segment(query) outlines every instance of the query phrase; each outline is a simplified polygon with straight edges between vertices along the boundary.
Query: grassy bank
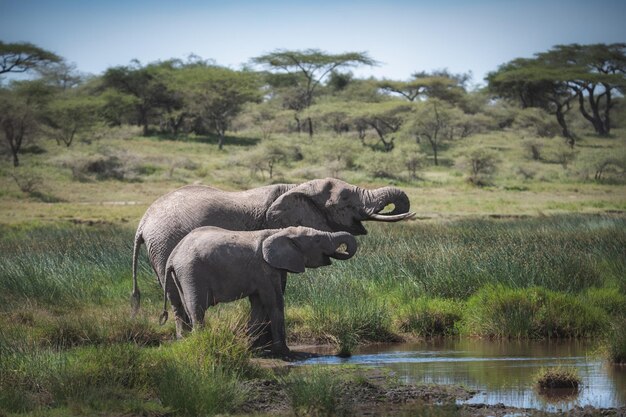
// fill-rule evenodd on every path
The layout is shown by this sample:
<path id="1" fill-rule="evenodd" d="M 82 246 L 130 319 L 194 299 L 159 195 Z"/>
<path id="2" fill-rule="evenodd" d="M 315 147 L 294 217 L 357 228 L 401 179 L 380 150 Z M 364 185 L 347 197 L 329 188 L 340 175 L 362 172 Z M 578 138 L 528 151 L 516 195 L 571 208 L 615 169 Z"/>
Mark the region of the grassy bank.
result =
<path id="1" fill-rule="evenodd" d="M 347 354 L 359 343 L 396 340 L 406 332 L 418 336 L 455 335 L 526 338 L 580 337 L 602 338 L 626 317 L 626 219 L 620 216 L 573 215 L 522 219 L 469 219 L 450 222 L 413 222 L 390 225 L 369 224 L 370 234 L 359 238 L 360 248 L 356 258 L 288 278 L 286 307 L 289 341 L 333 342 Z M 175 410 L 175 414 L 190 415 L 241 410 L 249 386 L 245 381 L 264 373 L 265 377 L 276 378 L 250 364 L 243 328 L 248 306 L 244 300 L 208 310 L 209 329 L 180 342 L 175 341 L 172 321 L 162 327 L 157 324 L 162 295 L 145 257 L 141 258 L 139 278 L 143 293 L 141 314 L 134 319 L 129 318 L 130 260 L 133 229 L 124 226 L 72 225 L 21 227 L 3 226 L 0 241 L 0 358 L 0 408 L 4 411 L 80 415 L 103 409 L 118 413 L 162 415 Z M 300 392 L 294 391 L 293 407 L 307 409 Z M 281 380 L 287 392 L 296 385 L 290 380 Z M 335 405 L 331 402 L 314 405 L 324 409 Z"/>
<path id="2" fill-rule="evenodd" d="M 370 234 L 359 238 L 360 249 L 355 259 L 290 277 L 287 288 L 286 311 L 289 342 L 332 342 L 341 353 L 348 354 L 360 343 L 397 340 L 405 335 L 516 338 L 586 337 L 605 340 L 604 349 L 613 361 L 624 361 L 623 323 L 626 317 L 626 195 L 622 171 L 609 172 L 602 180 L 594 180 L 594 160 L 623 153 L 626 136 L 619 128 L 612 139 L 583 134 L 572 154 L 560 139 L 544 140 L 541 159 L 528 156 L 524 139 L 509 131 L 476 135 L 441 149 L 441 166 L 425 164 L 413 179 L 396 160 L 400 149 L 386 155 L 360 145 L 357 138 L 323 134 L 314 136 L 276 135 L 270 142 L 293 155 L 275 163 L 272 179 L 259 166 L 263 142 L 250 132 L 229 138 L 225 150 L 219 152 L 212 141 L 202 137 L 141 137 L 133 128 L 107 129 L 106 136 L 66 148 L 42 141 L 35 152 L 24 154 L 19 170 L 0 160 L 0 414 L 61 415 L 204 415 L 250 411 L 247 399 L 272 395 L 284 396 L 284 412 L 317 413 L 344 412 L 345 402 L 337 403 L 328 389 L 346 386 L 331 372 L 282 376 L 253 367 L 242 328 L 248 309 L 246 300 L 209 309 L 206 331 L 175 342 L 173 321 L 158 326 L 162 294 L 144 255 L 138 267 L 143 306 L 138 317 L 130 319 L 131 257 L 134 227 L 148 205 L 163 193 L 183 185 L 198 182 L 226 189 L 244 189 L 275 182 L 299 182 L 331 175 L 362 186 L 398 185 L 406 191 L 420 220 L 394 225 L 367 224 Z M 499 167 L 486 187 L 472 187 L 454 161 L 476 146 L 498 153 Z M 346 391 L 353 401 L 356 391 L 379 397 L 356 378 L 357 389 Z M 437 415 L 437 410 L 424 409 L 424 414 Z M 567 164 L 559 156 L 568 151 Z"/>
<path id="3" fill-rule="evenodd" d="M 626 260 L 622 254 L 626 243 L 626 219 L 618 216 L 577 215 L 514 220 L 465 220 L 448 223 L 413 222 L 393 225 L 370 224 L 370 234 L 359 238 L 360 250 L 353 260 L 291 276 L 288 282 L 286 305 L 290 334 L 294 339 L 346 340 L 352 337 L 365 341 L 390 340 L 398 333 L 413 332 L 419 335 L 461 334 L 495 337 L 573 337 L 594 336 L 607 329 L 609 320 L 626 314 Z M 144 256 L 140 264 L 139 278 L 144 294 L 142 319 L 131 322 L 124 321 L 131 281 L 129 264 L 133 230 L 125 227 L 87 226 L 25 228 L 4 227 L 0 244 L 1 301 L 4 318 L 34 325 L 34 335 L 67 333 L 67 338 L 94 344 L 109 340 L 125 341 L 114 334 L 142 333 L 147 345 L 171 336 L 171 326 L 150 329 L 159 309 L 161 291 Z M 246 313 L 246 301 L 223 306 L 223 310 Z"/>

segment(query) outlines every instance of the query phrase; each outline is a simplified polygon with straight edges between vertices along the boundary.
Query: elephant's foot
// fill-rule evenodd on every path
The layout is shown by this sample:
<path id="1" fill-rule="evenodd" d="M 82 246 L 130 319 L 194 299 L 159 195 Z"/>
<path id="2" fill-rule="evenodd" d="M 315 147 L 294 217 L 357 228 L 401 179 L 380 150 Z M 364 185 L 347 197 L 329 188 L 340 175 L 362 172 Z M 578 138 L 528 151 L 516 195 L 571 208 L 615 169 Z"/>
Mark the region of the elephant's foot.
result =
<path id="1" fill-rule="evenodd" d="M 291 352 L 289 348 L 285 345 L 278 345 L 280 346 L 273 345 L 271 349 L 271 355 L 275 357 L 285 358 L 289 358 Z"/>

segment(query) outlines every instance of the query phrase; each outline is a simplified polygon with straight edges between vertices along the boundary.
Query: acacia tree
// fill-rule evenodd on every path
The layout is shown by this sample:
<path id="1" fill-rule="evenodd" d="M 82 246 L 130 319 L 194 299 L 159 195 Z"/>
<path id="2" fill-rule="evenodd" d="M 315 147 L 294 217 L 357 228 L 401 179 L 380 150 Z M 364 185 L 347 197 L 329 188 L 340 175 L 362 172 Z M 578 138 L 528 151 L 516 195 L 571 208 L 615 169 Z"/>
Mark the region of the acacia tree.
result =
<path id="1" fill-rule="evenodd" d="M 547 66 L 542 62 L 535 59 L 516 59 L 502 66 L 495 72 L 489 73 L 487 78 L 490 90 L 501 97 L 518 100 L 522 108 L 537 107 L 544 109 L 555 116 L 560 127 L 562 135 L 573 148 L 575 142 L 575 136 L 570 130 L 565 116 L 572 109 L 572 103 L 575 99 L 576 95 L 563 80 L 563 69 L 556 66 Z"/>
<path id="2" fill-rule="evenodd" d="M 353 67 L 360 65 L 375 65 L 376 61 L 369 57 L 366 52 L 348 52 L 340 54 L 329 54 L 318 49 L 290 50 L 281 49 L 251 59 L 254 64 L 262 65 L 272 70 L 301 75 L 297 79 L 301 102 L 301 110 L 307 108 L 312 104 L 315 91 L 326 78 L 334 71 L 340 68 Z M 307 118 L 309 135 L 313 135 L 312 120 Z"/>
<path id="3" fill-rule="evenodd" d="M 577 44 L 565 45 L 558 45 L 548 52 L 537 54 L 537 59 L 543 61 L 545 65 L 560 66 L 564 67 L 563 78 L 567 85 L 577 96 L 580 111 L 584 118 L 590 122 L 598 135 L 605 136 L 609 135 L 611 127 L 610 118 L 610 111 L 614 106 L 613 93 L 618 92 L 623 94 L 626 88 L 626 43 L 581 45 Z"/>
<path id="4" fill-rule="evenodd" d="M 519 100 L 523 107 L 541 107 L 555 115 L 562 129 L 563 136 L 567 138 L 570 145 L 574 146 L 574 136 L 567 126 L 565 115 L 571 108 L 573 102 L 578 101 L 580 113 L 593 125 L 595 132 L 604 137 L 610 133 L 610 111 L 614 107 L 613 92 L 623 93 L 626 83 L 626 43 L 583 45 L 559 45 L 546 52 L 535 54 L 535 58 L 514 60 L 499 67 L 497 71 L 490 73 L 487 78 L 490 90 L 502 97 Z"/>
<path id="5" fill-rule="evenodd" d="M 177 71 L 176 76 L 177 83 L 183 92 L 186 107 L 196 123 L 208 127 L 216 132 L 218 136 L 218 147 L 222 150 L 225 140 L 225 134 L 233 120 L 241 111 L 244 104 L 253 101 L 259 101 L 261 96 L 257 74 L 245 71 L 236 71 L 221 67 L 205 65 L 195 65 Z"/>
<path id="6" fill-rule="evenodd" d="M 105 72 L 102 78 L 102 89 L 112 88 L 122 93 L 132 96 L 136 99 L 134 103 L 138 125 L 143 127 L 143 134 L 148 135 L 150 123 L 159 112 L 166 111 L 181 105 L 180 99 L 167 87 L 166 74 L 173 69 L 174 61 L 152 64 L 142 67 L 138 61 L 134 61 L 128 66 L 121 66 L 110 68 Z"/>
<path id="7" fill-rule="evenodd" d="M 457 121 L 462 120 L 463 113 L 458 109 L 454 108 L 447 104 L 433 99 L 419 105 L 407 126 L 408 132 L 416 138 L 416 142 L 419 143 L 425 140 L 429 145 L 432 151 L 435 165 L 439 165 L 438 155 L 441 147 L 445 142 L 453 140 L 456 135 L 463 136 L 464 132 L 463 127 L 458 125 Z"/>
<path id="8" fill-rule="evenodd" d="M 378 83 L 379 88 L 385 92 L 397 94 L 401 96 L 409 101 L 413 102 L 420 98 L 436 98 L 453 103 L 458 103 L 465 94 L 465 85 L 471 76 L 467 74 L 454 75 L 445 70 L 428 73 L 426 72 L 418 72 L 413 74 L 411 80 L 405 81 L 383 80 Z"/>
<path id="9" fill-rule="evenodd" d="M 50 87 L 39 81 L 22 81 L 18 82 L 13 82 L 9 88 L 0 88 L 0 125 L 1 131 L 11 152 L 14 167 L 19 166 L 19 154 L 25 141 L 33 136 L 37 130 L 39 122 L 40 112 L 51 93 Z"/>
<path id="10" fill-rule="evenodd" d="M 377 103 L 363 103 L 354 110 L 350 116 L 352 124 L 362 129 L 369 127 L 375 131 L 385 152 L 393 151 L 395 136 L 390 136 L 399 131 L 405 122 L 409 113 L 412 109 L 412 104 L 396 100 Z M 360 136 L 362 141 L 364 140 L 364 135 Z"/>
<path id="11" fill-rule="evenodd" d="M 30 43 L 20 42 L 22 43 L 5 43 L 0 40 L 0 74 L 9 73 L 22 73 L 39 69 L 51 63 L 58 63 L 62 61 L 61 57 L 51 52 L 36 46 Z"/>
<path id="12" fill-rule="evenodd" d="M 66 147 L 70 147 L 77 135 L 86 132 L 96 123 L 98 116 L 98 111 L 101 106 L 101 102 L 93 96 L 71 92 L 65 92 L 51 101 L 46 107 L 43 113 L 43 119 L 49 130 L 50 135 L 54 138 L 59 145 L 63 143 Z"/>

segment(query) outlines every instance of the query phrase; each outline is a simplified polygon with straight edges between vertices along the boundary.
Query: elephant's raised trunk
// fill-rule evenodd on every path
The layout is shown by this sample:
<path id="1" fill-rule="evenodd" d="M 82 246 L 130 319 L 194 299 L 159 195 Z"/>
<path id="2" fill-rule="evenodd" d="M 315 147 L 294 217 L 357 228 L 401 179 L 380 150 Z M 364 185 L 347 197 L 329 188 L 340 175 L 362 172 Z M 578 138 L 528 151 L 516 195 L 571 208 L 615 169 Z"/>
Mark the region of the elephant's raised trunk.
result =
<path id="1" fill-rule="evenodd" d="M 333 234 L 331 241 L 334 252 L 327 255 L 335 259 L 342 260 L 346 260 L 351 258 L 356 253 L 357 247 L 357 243 L 355 238 L 350 233 L 344 232 L 338 232 Z"/>
<path id="2" fill-rule="evenodd" d="M 413 217 L 416 213 L 409 212 L 410 206 L 410 202 L 408 196 L 400 189 L 393 187 L 384 187 L 374 190 L 370 190 L 366 192 L 366 220 L 371 220 L 389 222 L 396 222 Z M 393 210 L 386 212 L 382 212 L 388 205 L 393 205 Z"/>

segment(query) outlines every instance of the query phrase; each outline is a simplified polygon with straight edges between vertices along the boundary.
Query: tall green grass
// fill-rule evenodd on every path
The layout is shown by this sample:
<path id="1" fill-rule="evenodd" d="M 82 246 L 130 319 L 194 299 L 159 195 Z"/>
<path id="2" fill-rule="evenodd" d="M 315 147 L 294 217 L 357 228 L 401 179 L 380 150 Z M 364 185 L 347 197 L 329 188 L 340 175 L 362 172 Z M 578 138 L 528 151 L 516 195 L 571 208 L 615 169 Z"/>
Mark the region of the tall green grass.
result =
<path id="1" fill-rule="evenodd" d="M 27 230 L 3 228 L 0 240 L 0 276 L 2 277 L 0 299 L 3 306 L 11 306 L 29 300 L 47 304 L 75 306 L 89 304 L 98 304 L 118 300 L 129 293 L 133 232 L 129 229 L 110 226 L 85 227 L 75 226 L 55 227 L 47 226 Z M 153 275 L 147 262 L 142 262 L 140 266 L 139 278 L 146 282 Z M 157 290 L 153 285 L 143 285 L 149 289 Z M 148 295 L 157 298 L 157 291 Z"/>
<path id="2" fill-rule="evenodd" d="M 610 318 L 605 311 L 598 307 L 587 304 L 582 298 L 572 294 L 560 293 L 539 287 L 524 289 L 516 289 L 491 285 L 482 289 L 468 300 L 461 326 L 463 334 L 492 337 L 526 338 L 577 337 L 600 336 L 607 327 Z"/>
<path id="3" fill-rule="evenodd" d="M 468 219 L 451 222 L 407 222 L 395 224 L 368 223 L 369 235 L 359 238 L 360 249 L 354 259 L 289 277 L 286 298 L 289 329 L 319 340 L 335 341 L 346 354 L 359 342 L 394 340 L 396 332 L 410 331 L 423 336 L 456 333 L 463 321 L 465 333 L 521 337 L 582 336 L 592 333 L 591 326 L 610 317 L 626 317 L 626 220 L 623 216 L 563 215 L 559 216 L 516 219 Z M 77 346 L 132 342 L 142 345 L 155 345 L 172 336 L 171 322 L 164 329 L 155 326 L 161 291 L 145 258 L 141 258 L 139 275 L 144 295 L 143 308 L 145 315 L 134 321 L 127 318 L 133 229 L 101 225 L 91 226 L 32 226 L 25 229 L 3 227 L 0 242 L 0 297 L 0 323 L 15 323 L 25 330 L 24 340 L 40 340 L 39 344 L 61 349 Z M 498 330 L 468 325 L 508 308 L 507 322 Z M 581 315 L 588 320 L 564 319 Z"/>
<path id="4" fill-rule="evenodd" d="M 0 412 L 33 412 L 38 416 L 65 407 L 81 411 L 75 415 L 91 415 L 105 411 L 118 415 L 212 415 L 235 412 L 245 400 L 247 391 L 241 380 L 262 374 L 260 370 L 251 364 L 247 338 L 240 320 L 231 317 L 225 320 L 212 322 L 207 329 L 196 332 L 180 343 L 145 349 L 136 344 L 116 343 L 93 346 L 82 346 L 62 350 L 21 345 L 11 345 L 0 339 Z"/>

